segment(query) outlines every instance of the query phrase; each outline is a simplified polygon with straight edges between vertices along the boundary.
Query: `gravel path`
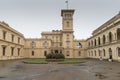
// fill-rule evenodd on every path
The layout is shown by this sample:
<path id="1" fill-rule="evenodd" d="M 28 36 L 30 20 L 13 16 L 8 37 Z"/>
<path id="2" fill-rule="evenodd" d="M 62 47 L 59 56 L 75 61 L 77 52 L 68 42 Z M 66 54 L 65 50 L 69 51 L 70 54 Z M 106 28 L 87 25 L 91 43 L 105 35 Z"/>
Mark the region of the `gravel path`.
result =
<path id="1" fill-rule="evenodd" d="M 0 61 L 0 80 L 120 80 L 120 63 L 116 62 L 100 61 L 98 60 L 86 59 L 87 62 L 86 63 L 74 64 L 26 64 L 22 63 L 22 60 L 18 60 L 4 61 Z"/>

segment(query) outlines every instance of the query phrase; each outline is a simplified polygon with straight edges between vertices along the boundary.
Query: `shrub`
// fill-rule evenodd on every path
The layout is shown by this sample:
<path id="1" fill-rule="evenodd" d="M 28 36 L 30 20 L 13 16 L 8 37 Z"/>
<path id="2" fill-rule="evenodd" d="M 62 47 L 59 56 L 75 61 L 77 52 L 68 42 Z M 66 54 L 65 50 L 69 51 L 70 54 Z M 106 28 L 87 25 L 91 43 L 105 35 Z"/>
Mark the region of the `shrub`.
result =
<path id="1" fill-rule="evenodd" d="M 63 54 L 59 53 L 51 53 L 46 55 L 46 59 L 65 59 L 65 56 Z"/>

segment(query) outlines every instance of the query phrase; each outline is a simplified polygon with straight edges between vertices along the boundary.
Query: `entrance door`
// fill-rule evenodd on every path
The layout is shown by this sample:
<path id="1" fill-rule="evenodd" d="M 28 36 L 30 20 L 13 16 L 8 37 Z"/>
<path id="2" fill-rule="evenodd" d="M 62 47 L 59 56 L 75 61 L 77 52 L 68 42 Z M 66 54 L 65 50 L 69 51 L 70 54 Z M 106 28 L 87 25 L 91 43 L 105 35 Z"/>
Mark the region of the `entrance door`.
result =
<path id="1" fill-rule="evenodd" d="M 112 50 L 113 49 L 109 48 L 109 59 L 112 59 Z"/>
<path id="2" fill-rule="evenodd" d="M 55 53 L 58 53 L 58 50 L 55 50 Z"/>

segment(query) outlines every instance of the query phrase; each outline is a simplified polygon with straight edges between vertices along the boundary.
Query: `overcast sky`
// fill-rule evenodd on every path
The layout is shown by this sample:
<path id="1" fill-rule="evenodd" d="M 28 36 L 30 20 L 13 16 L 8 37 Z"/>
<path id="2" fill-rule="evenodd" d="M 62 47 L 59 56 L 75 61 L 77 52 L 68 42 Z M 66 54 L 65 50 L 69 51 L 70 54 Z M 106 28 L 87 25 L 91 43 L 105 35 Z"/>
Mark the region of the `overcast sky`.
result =
<path id="1" fill-rule="evenodd" d="M 40 38 L 41 36 L 41 32 L 43 31 L 47 31 L 58 30 L 62 29 L 62 20 L 60 12 L 61 14 L 61 9 L 66 9 L 66 6 L 65 1 L 67 0 L 0 0 L 0 21 L 4 21 L 8 23 L 11 27 L 22 33 L 27 38 Z M 75 9 L 74 20 L 74 34 L 76 39 L 85 39 L 91 36 L 92 31 L 94 30 L 104 23 L 110 19 L 114 16 L 117 15 L 120 10 L 120 0 L 68 0 L 69 2 L 69 8 L 71 9 Z"/>

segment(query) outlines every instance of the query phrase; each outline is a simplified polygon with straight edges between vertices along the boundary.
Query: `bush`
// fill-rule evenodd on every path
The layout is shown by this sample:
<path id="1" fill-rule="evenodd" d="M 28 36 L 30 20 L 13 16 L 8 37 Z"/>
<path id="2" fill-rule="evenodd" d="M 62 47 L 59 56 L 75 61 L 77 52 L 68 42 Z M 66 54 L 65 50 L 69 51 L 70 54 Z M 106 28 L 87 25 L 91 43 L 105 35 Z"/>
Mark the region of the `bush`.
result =
<path id="1" fill-rule="evenodd" d="M 46 55 L 46 59 L 65 59 L 65 56 L 63 54 L 59 53 L 51 53 Z"/>

